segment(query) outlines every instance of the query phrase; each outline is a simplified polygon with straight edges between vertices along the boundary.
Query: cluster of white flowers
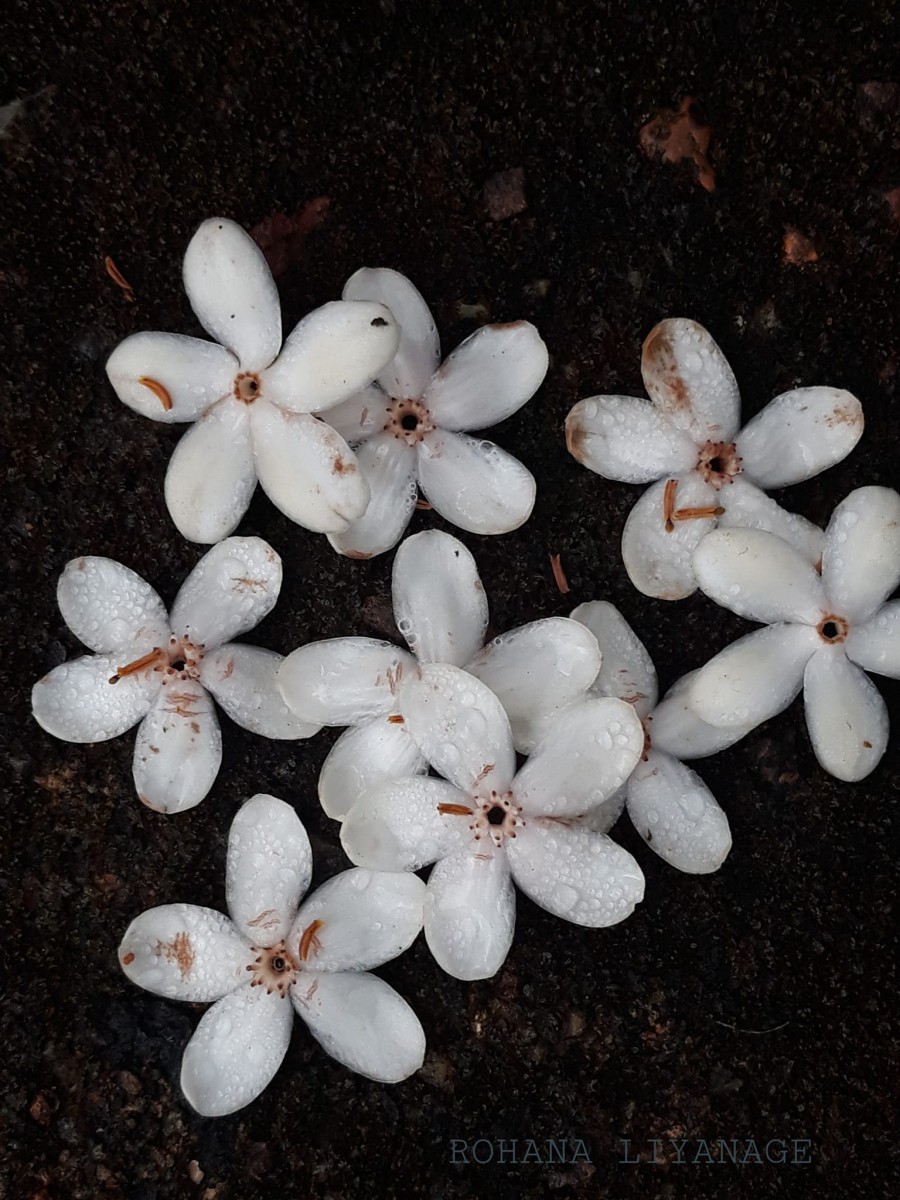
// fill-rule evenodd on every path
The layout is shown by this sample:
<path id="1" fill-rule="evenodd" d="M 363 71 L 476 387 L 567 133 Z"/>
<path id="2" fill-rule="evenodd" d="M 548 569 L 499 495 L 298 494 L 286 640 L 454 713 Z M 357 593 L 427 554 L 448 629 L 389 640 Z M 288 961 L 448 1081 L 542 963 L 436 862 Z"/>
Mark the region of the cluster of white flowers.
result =
<path id="1" fill-rule="evenodd" d="M 221 736 L 211 697 L 244 728 L 273 739 L 309 739 L 323 726 L 346 726 L 320 769 L 319 799 L 353 865 L 303 901 L 313 872 L 309 840 L 293 807 L 259 794 L 238 810 L 228 842 L 226 892 L 230 917 L 182 902 L 152 909 L 132 921 L 118 950 L 121 967 L 132 981 L 166 998 L 213 1003 L 185 1050 L 180 1085 L 189 1102 L 203 1115 L 229 1114 L 259 1096 L 285 1057 L 295 1010 L 330 1055 L 370 1079 L 397 1083 L 421 1067 L 426 1045 L 421 1023 L 403 999 L 369 970 L 404 952 L 422 931 L 438 966 L 462 981 L 489 978 L 500 969 L 513 943 L 516 886 L 545 910 L 583 927 L 607 927 L 629 916 L 644 895 L 644 876 L 636 859 L 608 835 L 624 808 L 646 845 L 681 872 L 715 872 L 732 848 L 728 819 L 703 780 L 683 762 L 722 751 L 804 693 L 810 737 L 821 766 L 842 780 L 860 780 L 875 768 L 888 743 L 887 708 L 864 671 L 900 677 L 900 600 L 888 600 L 900 581 L 900 495 L 883 487 L 860 488 L 839 504 L 825 533 L 764 493 L 810 477 L 848 455 L 862 434 L 862 408 L 850 393 L 818 386 L 781 394 L 739 433 L 739 394 L 733 375 L 709 333 L 690 320 L 665 320 L 646 338 L 642 367 L 649 399 L 598 395 L 574 406 L 565 425 L 571 454 L 606 478 L 652 485 L 629 514 L 621 542 L 626 571 L 642 593 L 671 601 L 701 590 L 718 603 L 764 625 L 676 682 L 660 702 L 656 673 L 647 651 L 615 606 L 594 600 L 486 641 L 489 605 L 472 555 L 457 538 L 434 529 L 406 539 L 393 558 L 393 608 L 405 645 L 354 635 L 302 645 L 287 656 L 232 640 L 255 627 L 276 604 L 282 561 L 259 537 L 233 537 L 258 481 L 277 508 L 351 558 L 371 558 L 400 541 L 421 489 L 438 515 L 470 533 L 501 534 L 527 521 L 536 497 L 532 474 L 500 447 L 467 435 L 514 414 L 539 388 L 548 366 L 547 348 L 528 322 L 483 327 L 440 364 L 438 332 L 422 296 L 393 270 L 358 270 L 342 297 L 306 316 L 283 343 L 276 287 L 259 249 L 236 224 L 216 218 L 201 225 L 184 256 L 184 283 L 196 316 L 215 342 L 161 333 L 133 334 L 108 359 L 109 380 L 126 405 L 162 422 L 193 422 L 170 462 L 164 492 L 173 521 L 186 539 L 213 544 L 182 586 L 169 616 L 155 590 L 125 565 L 90 556 L 69 562 L 58 583 L 59 608 L 70 630 L 94 653 L 57 666 L 33 688 L 33 716 L 48 733 L 73 742 L 105 741 L 139 723 L 132 774 L 140 800 L 160 813 L 181 813 L 202 801 L 220 771 Z"/>

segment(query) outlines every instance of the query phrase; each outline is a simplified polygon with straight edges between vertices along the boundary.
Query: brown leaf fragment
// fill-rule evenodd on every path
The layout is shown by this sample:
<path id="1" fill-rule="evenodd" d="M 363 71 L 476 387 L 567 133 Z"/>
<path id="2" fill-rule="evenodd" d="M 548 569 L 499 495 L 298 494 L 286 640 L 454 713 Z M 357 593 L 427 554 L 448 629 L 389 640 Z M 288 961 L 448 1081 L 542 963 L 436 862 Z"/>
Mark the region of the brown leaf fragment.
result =
<path id="1" fill-rule="evenodd" d="M 649 120 L 639 131 L 639 145 L 648 158 L 659 158 L 674 165 L 683 161 L 692 162 L 697 183 L 710 193 L 715 189 L 715 173 L 708 155 L 713 129 L 703 117 L 695 100 L 688 96 L 681 101 L 678 109 L 662 109 Z"/>
<path id="2" fill-rule="evenodd" d="M 517 167 L 496 173 L 485 183 L 483 191 L 483 199 L 489 218 L 494 221 L 500 221 L 517 215 L 527 209 L 527 201 L 524 190 L 525 174 L 523 168 Z"/>
<path id="3" fill-rule="evenodd" d="M 787 227 L 783 241 L 783 264 L 800 266 L 818 261 L 818 254 L 811 240 L 799 230 L 793 227 Z"/>
<path id="4" fill-rule="evenodd" d="M 550 561 L 553 574 L 556 585 L 560 593 L 565 595 L 571 590 L 561 563 L 561 558 L 560 554 L 550 555 Z"/>
<path id="5" fill-rule="evenodd" d="M 113 260 L 110 256 L 106 256 L 104 260 L 104 265 L 107 273 L 113 281 L 122 291 L 126 302 L 134 302 L 135 298 L 133 289 L 121 273 Z"/>
<path id="6" fill-rule="evenodd" d="M 307 236 L 326 219 L 330 205 L 330 197 L 322 196 L 309 201 L 292 216 L 278 212 L 265 218 L 250 230 L 250 234 L 261 250 L 274 277 L 278 278 L 302 259 Z"/>

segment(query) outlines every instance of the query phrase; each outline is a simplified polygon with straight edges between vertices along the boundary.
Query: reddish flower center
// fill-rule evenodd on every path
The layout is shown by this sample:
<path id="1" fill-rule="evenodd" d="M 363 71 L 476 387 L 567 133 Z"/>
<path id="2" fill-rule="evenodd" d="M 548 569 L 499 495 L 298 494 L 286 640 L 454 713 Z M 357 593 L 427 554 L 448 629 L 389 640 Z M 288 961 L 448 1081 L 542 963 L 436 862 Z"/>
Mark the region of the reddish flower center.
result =
<path id="1" fill-rule="evenodd" d="M 435 428 L 428 409 L 420 400 L 396 399 L 391 400 L 386 410 L 388 417 L 384 427 L 385 431 L 392 433 L 394 437 L 403 440 L 410 446 L 414 446 L 423 440 L 425 436 Z"/>

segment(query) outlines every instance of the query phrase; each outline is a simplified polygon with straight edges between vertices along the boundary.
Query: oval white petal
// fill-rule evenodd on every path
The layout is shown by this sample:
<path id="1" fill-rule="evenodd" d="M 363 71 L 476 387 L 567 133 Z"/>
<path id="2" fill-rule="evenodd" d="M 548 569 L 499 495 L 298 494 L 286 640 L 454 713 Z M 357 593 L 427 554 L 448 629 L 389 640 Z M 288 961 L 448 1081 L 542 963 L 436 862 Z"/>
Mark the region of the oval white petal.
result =
<path id="1" fill-rule="evenodd" d="M 425 935 L 427 943 L 438 965 L 452 977 L 467 981 L 491 978 L 501 968 L 511 947 L 515 928 L 516 902 L 506 853 L 502 850 L 479 842 L 440 861 L 432 870 L 427 887 L 425 903 Z"/>
<path id="2" fill-rule="evenodd" d="M 346 637 L 317 641 L 300 647 L 288 655 L 278 672 L 278 683 L 286 704 L 303 720 L 323 725 L 339 726 L 364 722 L 396 712 L 401 681 L 416 671 L 415 660 L 405 651 L 387 641 L 363 637 Z"/>
<path id="3" fill-rule="evenodd" d="M 273 608 L 279 595 L 282 578 L 281 559 L 267 542 L 255 537 L 233 537 L 215 546 L 201 558 L 178 592 L 171 614 L 171 626 L 174 634 L 211 649 L 222 645 L 255 627 Z"/>
<path id="4" fill-rule="evenodd" d="M 366 792 L 389 780 L 418 775 L 428 770 L 428 765 L 403 723 L 395 723 L 383 716 L 344 731 L 328 754 L 319 775 L 318 794 L 324 812 L 331 818 L 342 821 Z"/>
<path id="5" fill-rule="evenodd" d="M 732 840 L 727 817 L 701 778 L 692 770 L 670 755 L 651 750 L 645 761 L 639 763 L 628 783 L 627 804 L 629 815 L 636 829 L 651 849 L 671 865 L 684 872 L 700 874 L 710 873 L 718 869 L 730 851 Z"/>
<path id="6" fill-rule="evenodd" d="M 736 476 L 719 493 L 719 502 L 725 511 L 719 518 L 719 527 L 762 530 L 780 537 L 791 545 L 817 569 L 824 549 L 824 533 L 820 528 L 801 515 L 786 510 L 743 476 Z"/>
<path id="7" fill-rule="evenodd" d="M 703 539 L 694 554 L 694 569 L 700 588 L 715 602 L 748 619 L 768 624 L 786 620 L 816 625 L 828 608 L 820 577 L 814 567 L 784 540 L 762 530 L 733 529 L 716 529 Z"/>
<path id="8" fill-rule="evenodd" d="M 220 729 L 211 698 L 199 682 L 182 677 L 171 680 L 159 690 L 156 700 L 138 730 L 133 759 L 133 778 L 140 800 L 150 808 L 163 813 L 182 812 L 199 804 L 208 793 L 218 773 L 222 756 L 222 742 Z"/>
<path id="9" fill-rule="evenodd" d="M 432 315 L 418 289 L 401 273 L 385 268 L 362 268 L 349 278 L 343 290 L 343 300 L 378 302 L 389 309 L 400 327 L 400 341 L 395 355 L 379 373 L 379 383 L 390 397 L 420 400 L 440 362 L 440 347 L 439 336 Z"/>
<path id="10" fill-rule="evenodd" d="M 586 626 L 596 638 L 601 658 L 601 663 L 591 689 L 594 695 L 615 697 L 633 705 L 639 717 L 644 718 L 656 704 L 658 693 L 657 675 L 650 655 L 631 627 L 616 607 L 606 601 L 594 601 L 581 604 L 573 610 L 571 617 Z"/>
<path id="11" fill-rule="evenodd" d="M 366 440 L 356 451 L 358 466 L 369 488 L 370 500 L 364 514 L 339 533 L 329 535 L 330 544 L 339 552 L 351 558 L 365 560 L 389 550 L 398 542 L 407 526 L 415 507 L 417 495 L 417 463 L 415 449 L 386 431 Z"/>
<path id="12" fill-rule="evenodd" d="M 834 612 L 854 622 L 862 622 L 871 616 L 900 583 L 900 495 L 891 488 L 871 486 L 858 489 L 848 495 L 836 508 L 826 530 L 822 570 L 823 582 Z"/>
<path id="13" fill-rule="evenodd" d="M 635 484 L 647 484 L 664 476 L 679 475 L 697 466 L 698 448 L 696 442 L 672 424 L 663 412 L 646 400 L 620 395 L 599 395 L 579 401 L 570 411 L 566 420 L 566 439 L 568 450 L 578 462 L 605 478 Z"/>
<path id="14" fill-rule="evenodd" d="M 377 384 L 372 384 L 355 393 L 346 400 L 336 405 L 329 407 L 324 418 L 351 446 L 356 446 L 371 437 L 386 430 L 388 416 L 388 407 L 390 399 Z"/>
<path id="15" fill-rule="evenodd" d="M 859 400 L 847 391 L 831 387 L 818 386 L 793 389 L 776 397 L 742 429 L 736 440 L 737 453 L 741 456 L 743 469 L 754 483 L 765 489 L 781 488 L 809 479 L 844 459 L 856 445 L 863 432 L 863 412 Z"/>
<path id="16" fill-rule="evenodd" d="M 671 530 L 666 529 L 664 504 L 668 479 L 662 479 L 646 490 L 629 513 L 622 534 L 622 555 L 625 568 L 634 586 L 644 594 L 658 599 L 677 600 L 690 595 L 697 587 L 692 563 L 694 550 L 702 538 L 716 526 L 715 516 L 674 521 Z M 719 507 L 719 494 L 695 472 L 691 471 L 678 479 L 675 494 L 675 510 Z"/>
<path id="17" fill-rule="evenodd" d="M 293 807 L 268 794 L 257 794 L 245 802 L 234 817 L 229 833 L 226 866 L 226 895 L 229 912 L 239 930 L 256 947 L 271 947 L 286 938 L 292 926 L 299 902 L 308 889 L 312 875 L 312 850 L 304 827 Z"/>
<path id="18" fill-rule="evenodd" d="M 469 798 L 446 781 L 429 777 L 416 777 L 387 781 L 365 793 L 350 811 L 341 828 L 341 841 L 344 851 L 353 863 L 372 870 L 392 872 L 415 871 L 457 850 L 462 842 L 470 839 L 471 816 L 443 813 L 440 806 L 471 807 Z"/>
<path id="19" fill-rule="evenodd" d="M 701 719 L 691 706 L 689 698 L 691 685 L 699 672 L 693 671 L 680 678 L 647 718 L 647 724 L 654 748 L 681 760 L 705 757 L 722 751 L 733 745 L 754 728 L 754 724 L 740 725 L 714 726 Z"/>
<path id="20" fill-rule="evenodd" d="M 473 556 L 459 540 L 448 534 L 434 530 L 420 533 L 406 539 L 395 555 L 392 578 L 393 609 L 398 628 L 419 662 L 445 662 L 462 668 L 482 645 L 488 620 L 488 603 Z"/>
<path id="21" fill-rule="evenodd" d="M 176 334 L 141 332 L 128 337 L 116 347 L 106 363 L 107 375 L 120 400 L 141 415 L 162 423 L 191 422 L 232 391 L 234 379 L 239 369 L 237 361 L 222 345 Z"/>
<path id="22" fill-rule="evenodd" d="M 90 649 L 100 652 L 134 652 L 133 659 L 156 647 L 167 645 L 169 639 L 168 618 L 161 599 L 153 588 L 128 567 L 108 558 L 88 556 L 72 560 L 66 566 L 58 582 L 57 599 L 61 614 L 69 629 Z"/>
<path id="23" fill-rule="evenodd" d="M 121 655 L 88 655 L 59 665 L 34 685 L 31 698 L 33 716 L 41 727 L 54 736 L 66 741 L 82 743 L 101 742 L 115 737 L 129 729 L 145 716 L 159 688 L 159 676 L 151 671 L 126 676 L 113 685 L 109 681 L 123 664 Z"/>
<path id="24" fill-rule="evenodd" d="M 419 445 L 418 452 L 420 486 L 433 506 L 442 517 L 462 529 L 479 534 L 498 534 L 508 532 L 521 526 L 532 513 L 537 486 L 532 475 L 522 463 L 493 443 L 435 428 Z"/>
<path id="25" fill-rule="evenodd" d="M 217 1000 L 249 980 L 248 969 L 254 957 L 250 947 L 239 935 L 231 921 L 224 915 L 211 909 L 187 904 L 171 904 L 147 910 L 130 923 L 119 947 L 118 958 L 123 971 L 132 982 L 153 993 L 167 998 L 195 1002 L 208 1002 Z"/>
<path id="26" fill-rule="evenodd" d="M 856 782 L 868 776 L 879 763 L 886 749 L 889 735 L 889 719 L 886 705 L 878 690 L 862 670 L 848 659 L 840 645 L 820 648 L 808 661 L 804 678 L 804 701 L 807 726 L 818 761 L 827 772 L 844 782 Z"/>
<path id="27" fill-rule="evenodd" d="M 849 658 L 865 670 L 894 678 L 900 678 L 900 600 L 886 604 L 864 624 L 851 628 L 844 647 Z"/>
<path id="28" fill-rule="evenodd" d="M 659 410 L 669 418 L 676 427 L 692 437 L 697 443 L 731 441 L 740 424 L 740 395 L 735 377 L 721 350 L 707 330 L 696 321 L 673 317 L 657 324 L 647 337 L 643 345 L 641 370 L 647 392 Z"/>
<path id="29" fill-rule="evenodd" d="M 200 680 L 232 721 L 254 733 L 271 739 L 292 740 L 311 737 L 321 728 L 318 724 L 301 721 L 284 703 L 277 682 L 277 672 L 283 661 L 283 656 L 271 650 L 243 644 L 231 643 L 205 654 L 200 667 Z"/>

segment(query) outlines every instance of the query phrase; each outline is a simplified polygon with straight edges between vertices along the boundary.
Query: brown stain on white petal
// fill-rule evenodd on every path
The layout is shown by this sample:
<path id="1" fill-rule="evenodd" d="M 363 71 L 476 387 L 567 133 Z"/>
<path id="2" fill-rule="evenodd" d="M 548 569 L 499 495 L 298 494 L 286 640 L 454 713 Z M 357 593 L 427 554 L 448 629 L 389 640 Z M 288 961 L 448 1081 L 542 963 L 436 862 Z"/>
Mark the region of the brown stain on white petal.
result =
<path id="1" fill-rule="evenodd" d="M 345 555 L 343 556 L 356 560 L 363 561 L 371 559 L 375 555 L 371 552 L 368 552 L 356 550 L 345 550 L 341 552 Z"/>
<path id="2" fill-rule="evenodd" d="M 348 475 L 356 473 L 358 469 L 357 464 L 352 461 L 345 461 L 342 455 L 338 454 L 333 461 L 332 470 L 332 474 L 340 476 Z"/>
<path id="3" fill-rule="evenodd" d="M 175 935 L 171 942 L 158 941 L 154 949 L 155 956 L 165 958 L 166 961 L 176 963 L 183 979 L 187 979 L 195 960 L 195 953 L 188 934 L 182 931 Z"/>
<path id="4" fill-rule="evenodd" d="M 691 398 L 689 386 L 679 373 L 672 336 L 668 327 L 668 322 L 664 321 L 655 326 L 645 339 L 642 350 L 642 372 L 654 376 L 658 385 L 667 391 L 672 408 L 678 410 L 689 410 L 691 406 Z"/>
<path id="5" fill-rule="evenodd" d="M 582 423 L 580 406 L 576 406 L 569 414 L 566 420 L 565 429 L 566 443 L 569 453 L 579 462 L 586 465 L 585 461 L 587 457 L 586 443 L 590 433 Z"/>
<path id="6" fill-rule="evenodd" d="M 830 428 L 845 425 L 862 428 L 864 421 L 862 407 L 854 397 L 836 405 L 832 412 L 824 419 L 824 423 Z"/>

